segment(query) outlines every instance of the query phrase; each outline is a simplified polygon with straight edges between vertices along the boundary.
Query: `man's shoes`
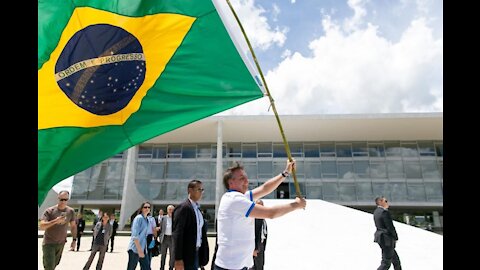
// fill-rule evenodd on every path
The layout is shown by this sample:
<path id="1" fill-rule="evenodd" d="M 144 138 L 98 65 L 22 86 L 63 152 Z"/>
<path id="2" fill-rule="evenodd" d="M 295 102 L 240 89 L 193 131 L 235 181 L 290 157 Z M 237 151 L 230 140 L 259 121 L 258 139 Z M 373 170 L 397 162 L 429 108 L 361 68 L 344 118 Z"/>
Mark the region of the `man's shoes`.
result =
<path id="1" fill-rule="evenodd" d="M 89 249 L 89 251 L 92 251 L 92 249 Z"/>
<path id="2" fill-rule="evenodd" d="M 113 249 L 111 249 L 110 252 L 111 254 L 113 251 Z"/>

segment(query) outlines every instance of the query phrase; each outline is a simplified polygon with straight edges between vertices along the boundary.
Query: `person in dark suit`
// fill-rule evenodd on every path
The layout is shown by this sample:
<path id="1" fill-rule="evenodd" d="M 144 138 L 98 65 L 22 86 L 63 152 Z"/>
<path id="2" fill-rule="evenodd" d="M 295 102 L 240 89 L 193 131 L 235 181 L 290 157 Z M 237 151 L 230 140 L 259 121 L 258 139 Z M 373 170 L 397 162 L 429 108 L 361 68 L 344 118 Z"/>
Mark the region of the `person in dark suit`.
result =
<path id="1" fill-rule="evenodd" d="M 268 232 L 267 229 L 267 223 L 264 219 L 255 218 L 255 249 L 253 253 L 254 266 L 249 270 L 263 270 L 264 268 L 265 251 Z M 262 199 L 257 199 L 256 204 L 264 205 Z"/>
<path id="2" fill-rule="evenodd" d="M 172 230 L 175 265 L 175 270 L 198 270 L 198 268 L 207 264 L 209 260 L 209 248 L 207 238 L 207 225 L 200 211 L 198 202 L 202 197 L 204 191 L 202 182 L 198 180 L 191 180 L 188 185 L 188 199 L 183 202 L 176 207 L 173 213 L 173 226 Z"/>
<path id="3" fill-rule="evenodd" d="M 397 233 L 393 224 L 392 218 L 390 213 L 388 210 L 389 206 L 388 201 L 385 197 L 377 197 L 375 200 L 377 207 L 374 212 L 374 219 L 375 225 L 377 229 L 374 235 L 374 242 L 378 243 L 382 251 L 382 257 L 381 264 L 376 270 L 388 270 L 393 262 L 394 270 L 400 270 L 402 269 L 399 257 L 395 249 L 396 243 L 398 239 Z"/>
<path id="4" fill-rule="evenodd" d="M 83 234 L 85 226 L 85 221 L 83 218 L 83 217 L 82 213 L 78 213 L 77 216 L 76 225 L 77 223 L 77 236 L 76 251 L 79 251 L 79 249 L 81 241 L 81 237 Z M 72 247 L 73 249 L 73 246 Z"/>
<path id="5" fill-rule="evenodd" d="M 110 239 L 110 244 L 111 248 L 110 251 L 112 254 L 113 250 L 114 244 L 114 239 L 117 231 L 118 225 L 118 223 L 115 218 L 115 214 L 113 212 L 110 216 L 109 222 L 112 227 L 112 233 Z"/>

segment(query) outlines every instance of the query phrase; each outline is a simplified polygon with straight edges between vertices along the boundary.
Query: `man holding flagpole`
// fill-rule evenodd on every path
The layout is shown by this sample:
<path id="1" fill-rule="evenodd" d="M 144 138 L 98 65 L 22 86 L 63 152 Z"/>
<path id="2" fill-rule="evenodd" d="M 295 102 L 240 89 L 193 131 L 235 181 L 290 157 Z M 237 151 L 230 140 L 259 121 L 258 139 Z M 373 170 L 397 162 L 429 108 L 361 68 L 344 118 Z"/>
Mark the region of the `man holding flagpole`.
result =
<path id="1" fill-rule="evenodd" d="M 272 178 L 260 186 L 252 190 L 248 190 L 249 179 L 242 166 L 237 162 L 232 166 L 228 168 L 224 174 L 223 181 L 227 191 L 222 197 L 220 201 L 218 213 L 218 249 L 214 263 L 215 270 L 222 270 L 239 269 L 246 270 L 254 265 L 252 255 L 255 248 L 254 222 L 255 218 L 276 218 L 298 209 L 304 209 L 306 206 L 306 199 L 298 197 L 292 202 L 286 204 L 271 206 L 264 206 L 259 204 L 255 204 L 255 200 L 259 199 L 269 194 L 277 188 L 290 174 L 295 166 L 295 160 L 287 162 L 286 168 L 283 172 Z"/>

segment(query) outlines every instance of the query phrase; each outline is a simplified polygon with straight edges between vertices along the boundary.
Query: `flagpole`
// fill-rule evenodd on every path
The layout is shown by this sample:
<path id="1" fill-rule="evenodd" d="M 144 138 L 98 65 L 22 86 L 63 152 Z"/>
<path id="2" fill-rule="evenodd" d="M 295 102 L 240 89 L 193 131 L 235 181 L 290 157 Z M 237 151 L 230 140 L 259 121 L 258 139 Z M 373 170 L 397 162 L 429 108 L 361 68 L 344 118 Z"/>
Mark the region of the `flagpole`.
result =
<path id="1" fill-rule="evenodd" d="M 290 148 L 285 136 L 283 128 L 278 114 L 275 105 L 274 101 L 271 95 L 266 82 L 262 71 L 258 63 L 257 59 L 250 42 L 238 17 L 231 4 L 229 0 L 226 0 L 245 38 L 249 48 L 251 52 L 256 66 L 259 72 L 267 93 L 267 95 L 270 101 L 270 106 L 271 106 L 278 124 L 279 128 L 283 141 L 289 162 L 293 160 L 291 154 Z M 303 197 L 300 190 L 295 171 L 293 168 L 292 172 L 292 176 L 293 176 L 296 195 L 298 197 Z"/>

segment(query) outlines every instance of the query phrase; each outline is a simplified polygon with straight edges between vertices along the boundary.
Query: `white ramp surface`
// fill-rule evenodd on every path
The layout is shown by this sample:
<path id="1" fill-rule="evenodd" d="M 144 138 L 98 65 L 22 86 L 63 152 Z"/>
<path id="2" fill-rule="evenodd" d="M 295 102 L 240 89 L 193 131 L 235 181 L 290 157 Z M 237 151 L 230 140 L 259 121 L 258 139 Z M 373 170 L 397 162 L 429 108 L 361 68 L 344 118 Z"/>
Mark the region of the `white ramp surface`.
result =
<path id="1" fill-rule="evenodd" d="M 372 214 L 320 200 L 307 200 L 307 206 L 305 210 L 297 210 L 286 215 L 275 219 L 267 219 L 268 229 L 268 238 L 265 255 L 265 270 L 354 270 L 376 270 L 381 263 L 381 250 L 377 243 L 373 242 L 375 227 Z M 396 249 L 401 261 L 402 269 L 443 270 L 443 236 L 435 233 L 402 223 L 393 221 L 399 238 Z M 264 199 L 264 205 L 268 206 L 290 202 L 294 200 L 272 200 Z"/>

